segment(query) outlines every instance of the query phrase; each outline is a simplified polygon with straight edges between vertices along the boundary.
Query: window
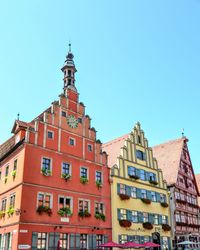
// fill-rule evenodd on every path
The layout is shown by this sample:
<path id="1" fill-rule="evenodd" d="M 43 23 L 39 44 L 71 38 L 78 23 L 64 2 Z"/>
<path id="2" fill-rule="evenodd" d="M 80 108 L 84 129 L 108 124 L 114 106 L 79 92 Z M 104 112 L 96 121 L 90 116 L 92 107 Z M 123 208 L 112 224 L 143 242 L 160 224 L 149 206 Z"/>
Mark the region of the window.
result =
<path id="1" fill-rule="evenodd" d="M 118 210 L 120 211 L 120 218 L 118 219 L 123 220 L 123 219 L 126 220 L 127 218 L 127 213 L 126 209 L 122 209 Z"/>
<path id="2" fill-rule="evenodd" d="M 3 200 L 2 198 L 1 205 L 1 211 L 5 211 L 6 210 L 6 206 L 7 200 L 5 197 Z"/>
<path id="3" fill-rule="evenodd" d="M 71 79 L 68 79 L 68 85 L 71 85 Z"/>
<path id="4" fill-rule="evenodd" d="M 50 173 L 51 171 L 51 159 L 43 157 L 42 160 L 42 170 L 46 172 L 46 173 Z"/>
<path id="5" fill-rule="evenodd" d="M 147 198 L 147 191 L 142 189 L 141 192 L 141 198 Z"/>
<path id="6" fill-rule="evenodd" d="M 90 205 L 88 200 L 79 200 L 79 212 L 89 211 L 88 212 L 90 211 Z"/>
<path id="7" fill-rule="evenodd" d="M 102 172 L 98 171 L 96 171 L 96 182 L 102 183 Z"/>
<path id="8" fill-rule="evenodd" d="M 150 172 L 148 173 L 149 177 L 149 181 L 156 181 L 156 175 L 153 173 Z"/>
<path id="9" fill-rule="evenodd" d="M 74 138 L 70 138 L 69 141 L 69 145 L 74 146 L 75 146 L 75 139 Z"/>
<path id="10" fill-rule="evenodd" d="M 48 131 L 47 134 L 47 135 L 49 139 L 53 139 L 53 132 L 52 131 Z"/>
<path id="11" fill-rule="evenodd" d="M 175 191 L 175 197 L 176 199 L 180 199 L 180 193 L 177 191 Z"/>
<path id="12" fill-rule="evenodd" d="M 96 243 L 98 247 L 100 245 L 103 244 L 103 235 L 101 235 L 97 234 L 96 237 Z"/>
<path id="13" fill-rule="evenodd" d="M 13 171 L 16 171 L 17 169 L 17 158 L 14 162 Z"/>
<path id="14" fill-rule="evenodd" d="M 141 144 L 141 138 L 138 134 L 138 144 Z"/>
<path id="15" fill-rule="evenodd" d="M 80 249 L 87 249 L 87 234 L 81 234 L 80 237 Z"/>
<path id="16" fill-rule="evenodd" d="M 152 191 L 151 192 L 151 200 L 155 202 L 156 202 L 156 193 Z"/>
<path id="17" fill-rule="evenodd" d="M 88 151 L 91 152 L 92 152 L 92 145 L 90 144 L 88 144 Z"/>
<path id="18" fill-rule="evenodd" d="M 37 249 L 45 249 L 46 250 L 47 244 L 47 234 L 45 233 L 38 233 L 37 242 Z"/>
<path id="19" fill-rule="evenodd" d="M 159 219 L 157 214 L 154 214 L 154 224 L 158 225 L 159 223 Z"/>
<path id="20" fill-rule="evenodd" d="M 62 165 L 62 174 L 68 174 L 66 175 L 70 174 L 70 164 L 65 162 L 63 162 Z"/>
<path id="21" fill-rule="evenodd" d="M 136 155 L 137 159 L 144 160 L 146 160 L 145 153 L 139 150 L 136 150 Z"/>
<path id="22" fill-rule="evenodd" d="M 122 194 L 126 194 L 126 185 L 122 184 L 119 184 L 120 189 L 119 187 L 119 193 Z"/>
<path id="23" fill-rule="evenodd" d="M 67 249 L 68 245 L 68 234 L 64 233 L 60 233 L 60 248 L 58 249 L 62 250 Z"/>
<path id="24" fill-rule="evenodd" d="M 137 191 L 136 187 L 131 187 L 131 196 L 132 198 L 136 198 L 137 196 Z"/>
<path id="25" fill-rule="evenodd" d="M 82 118 L 78 117 L 78 123 L 82 123 Z"/>
<path id="26" fill-rule="evenodd" d="M 145 171 L 141 169 L 140 170 L 140 178 L 141 180 L 145 180 Z"/>
<path id="27" fill-rule="evenodd" d="M 138 215 L 137 211 L 132 211 L 132 222 L 137 223 L 138 221 Z"/>
<path id="28" fill-rule="evenodd" d="M 61 115 L 63 116 L 61 117 L 66 117 L 66 112 L 64 111 L 62 111 Z"/>
<path id="29" fill-rule="evenodd" d="M 144 243 L 149 242 L 150 241 L 150 237 L 148 236 L 144 236 Z"/>
<path id="30" fill-rule="evenodd" d="M 121 235 L 120 239 L 120 243 L 123 244 L 127 242 L 128 240 L 128 236 L 126 235 Z"/>
<path id="31" fill-rule="evenodd" d="M 10 195 L 10 207 L 14 208 L 15 206 L 15 194 L 11 194 L 13 195 Z"/>
<path id="32" fill-rule="evenodd" d="M 9 173 L 9 166 L 7 166 L 6 169 L 5 173 L 5 177 L 7 177 Z"/>
<path id="33" fill-rule="evenodd" d="M 38 207 L 41 206 L 45 206 L 51 208 L 52 206 L 52 198 L 51 194 L 39 193 L 38 196 Z"/>
<path id="34" fill-rule="evenodd" d="M 163 216 L 162 214 L 162 224 L 167 224 L 167 216 Z"/>
<path id="35" fill-rule="evenodd" d="M 68 76 L 71 77 L 71 70 L 68 70 Z"/>
<path id="36" fill-rule="evenodd" d="M 180 215 L 181 214 L 177 213 L 175 215 L 176 222 L 180 222 L 181 220 L 180 219 Z"/>
<path id="37" fill-rule="evenodd" d="M 143 222 L 148 222 L 148 213 L 144 212 L 146 213 L 143 213 Z"/>
<path id="38" fill-rule="evenodd" d="M 81 167 L 80 173 L 80 177 L 87 178 L 88 178 L 88 169 L 84 167 Z"/>
<path id="39" fill-rule="evenodd" d="M 161 204 L 162 202 L 166 202 L 166 196 L 164 194 L 160 194 L 160 200 Z M 175 194 L 176 194 L 176 193 L 175 192 Z"/>
<path id="40" fill-rule="evenodd" d="M 99 213 L 104 214 L 104 204 L 102 203 L 96 202 L 95 205 L 95 213 Z"/>
<path id="41" fill-rule="evenodd" d="M 131 176 L 136 176 L 136 169 L 134 167 L 128 166 L 128 175 Z"/>
<path id="42" fill-rule="evenodd" d="M 66 197 L 60 196 L 59 199 L 59 209 L 64 208 L 70 208 L 71 210 L 72 205 L 72 201 L 70 197 Z"/>

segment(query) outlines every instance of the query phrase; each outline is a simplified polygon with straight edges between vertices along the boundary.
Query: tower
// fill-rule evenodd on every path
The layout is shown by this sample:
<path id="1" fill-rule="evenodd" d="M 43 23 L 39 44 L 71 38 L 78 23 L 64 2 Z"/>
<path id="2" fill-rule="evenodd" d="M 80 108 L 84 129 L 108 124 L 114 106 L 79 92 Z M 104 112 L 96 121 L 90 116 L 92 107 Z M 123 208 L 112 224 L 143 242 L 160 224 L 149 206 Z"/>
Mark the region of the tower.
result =
<path id="1" fill-rule="evenodd" d="M 63 77 L 64 85 L 63 90 L 65 95 L 67 94 L 66 91 L 68 88 L 76 92 L 77 92 L 77 90 L 75 86 L 75 75 L 76 71 L 77 71 L 73 60 L 74 56 L 71 51 L 71 43 L 69 43 L 69 50 L 65 60 L 64 65 L 61 69 L 64 74 L 64 79 Z"/>

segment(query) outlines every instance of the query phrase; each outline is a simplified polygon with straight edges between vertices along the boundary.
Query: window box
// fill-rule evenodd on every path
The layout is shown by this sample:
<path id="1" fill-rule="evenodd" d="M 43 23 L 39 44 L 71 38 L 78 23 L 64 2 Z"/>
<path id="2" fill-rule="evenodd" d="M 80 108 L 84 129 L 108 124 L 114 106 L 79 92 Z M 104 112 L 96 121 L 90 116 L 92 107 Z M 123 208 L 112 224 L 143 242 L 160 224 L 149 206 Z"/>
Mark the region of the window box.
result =
<path id="1" fill-rule="evenodd" d="M 126 194 L 121 194 L 123 193 L 119 194 L 120 199 L 122 200 L 126 200 L 130 199 L 130 196 Z"/>
<path id="2" fill-rule="evenodd" d="M 43 167 L 41 171 L 44 176 L 50 176 L 51 174 L 51 170 L 44 168 Z"/>
<path id="3" fill-rule="evenodd" d="M 80 181 L 83 185 L 84 184 L 88 183 L 88 181 L 87 177 L 80 177 Z"/>
<path id="4" fill-rule="evenodd" d="M 141 198 L 142 201 L 147 204 L 151 204 L 151 200 L 147 198 Z"/>
<path id="5" fill-rule="evenodd" d="M 0 211 L 0 219 L 4 218 L 6 213 L 5 211 Z"/>
<path id="6" fill-rule="evenodd" d="M 96 181 L 96 186 L 99 188 L 103 187 L 102 186 L 102 182 L 100 181 Z"/>
<path id="7" fill-rule="evenodd" d="M 104 214 L 102 213 L 96 212 L 95 214 L 95 218 L 98 219 L 103 220 L 101 221 L 105 221 L 106 218 Z"/>
<path id="8" fill-rule="evenodd" d="M 140 179 L 140 176 L 136 175 L 133 175 L 129 174 L 129 177 L 135 179 L 135 180 Z"/>
<path id="9" fill-rule="evenodd" d="M 144 222 L 143 224 L 143 228 L 151 230 L 152 228 L 153 230 L 153 227 L 152 223 L 148 222 Z"/>
<path id="10" fill-rule="evenodd" d="M 84 217 L 90 217 L 91 215 L 88 210 L 84 210 L 86 211 L 79 211 L 78 215 L 83 218 Z"/>
<path id="11" fill-rule="evenodd" d="M 149 180 L 149 183 L 156 185 L 159 183 L 155 180 Z"/>
<path id="12" fill-rule="evenodd" d="M 71 175 L 70 177 L 70 174 L 64 173 L 62 174 L 62 178 L 66 180 L 66 181 L 70 179 Z"/>
<path id="13" fill-rule="evenodd" d="M 186 226 L 188 224 L 186 222 L 176 221 L 176 225 L 179 226 Z"/>
<path id="14" fill-rule="evenodd" d="M 66 207 L 65 208 L 61 208 L 57 213 L 62 217 L 67 216 L 67 217 L 72 215 L 71 209 Z"/>
<path id="15" fill-rule="evenodd" d="M 11 175 L 14 179 L 16 176 L 17 171 L 15 170 L 14 169 L 11 173 Z"/>
<path id="16" fill-rule="evenodd" d="M 43 213 L 47 213 L 50 217 L 52 214 L 52 209 L 50 207 L 41 205 L 41 206 L 38 207 L 36 211 L 37 211 L 37 213 L 41 215 Z"/>
<path id="17" fill-rule="evenodd" d="M 168 207 L 169 206 L 167 202 L 162 202 L 160 203 L 162 207 Z"/>
<path id="18" fill-rule="evenodd" d="M 6 176 L 2 179 L 4 183 L 7 183 L 8 177 Z"/>
<path id="19" fill-rule="evenodd" d="M 121 227 L 131 227 L 131 223 L 132 225 L 131 221 L 127 220 L 123 219 L 125 220 L 119 220 L 119 223 Z"/>
<path id="20" fill-rule="evenodd" d="M 13 207 L 8 207 L 10 208 L 6 211 L 8 216 L 9 216 L 9 217 L 13 215 L 15 211 Z"/>
<path id="21" fill-rule="evenodd" d="M 171 230 L 171 226 L 170 226 L 167 224 L 162 224 L 162 229 L 165 231 L 170 231 Z"/>

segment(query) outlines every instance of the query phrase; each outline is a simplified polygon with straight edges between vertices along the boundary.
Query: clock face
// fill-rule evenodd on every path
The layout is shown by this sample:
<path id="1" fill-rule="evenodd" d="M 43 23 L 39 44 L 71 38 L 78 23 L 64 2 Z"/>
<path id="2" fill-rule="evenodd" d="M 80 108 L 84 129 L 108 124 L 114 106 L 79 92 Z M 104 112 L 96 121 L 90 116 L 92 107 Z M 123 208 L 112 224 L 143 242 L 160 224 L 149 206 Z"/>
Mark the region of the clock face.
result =
<path id="1" fill-rule="evenodd" d="M 67 122 L 70 127 L 73 128 L 77 128 L 78 126 L 78 121 L 75 116 L 71 115 L 70 114 L 67 118 Z"/>

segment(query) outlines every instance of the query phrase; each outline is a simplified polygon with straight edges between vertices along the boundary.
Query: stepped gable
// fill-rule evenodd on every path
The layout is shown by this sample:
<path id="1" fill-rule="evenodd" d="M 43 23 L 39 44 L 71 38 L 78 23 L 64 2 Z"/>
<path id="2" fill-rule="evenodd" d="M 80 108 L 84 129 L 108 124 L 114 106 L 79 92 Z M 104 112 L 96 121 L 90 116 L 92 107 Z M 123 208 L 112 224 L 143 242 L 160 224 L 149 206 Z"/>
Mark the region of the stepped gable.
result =
<path id="1" fill-rule="evenodd" d="M 105 150 L 108 155 L 108 167 L 110 168 L 117 163 L 116 160 L 119 155 L 120 157 L 121 149 L 124 145 L 125 139 L 127 139 L 129 135 L 130 134 L 125 134 L 127 135 L 124 135 L 108 142 L 102 145 L 102 148 L 104 152 Z"/>
<path id="2" fill-rule="evenodd" d="M 177 179 L 180 162 L 183 147 L 185 138 L 180 138 L 178 139 L 169 141 L 165 143 L 152 147 L 154 156 L 157 160 L 159 168 L 161 168 L 163 172 L 164 179 L 167 181 L 168 185 L 171 185 L 176 183 Z"/>

